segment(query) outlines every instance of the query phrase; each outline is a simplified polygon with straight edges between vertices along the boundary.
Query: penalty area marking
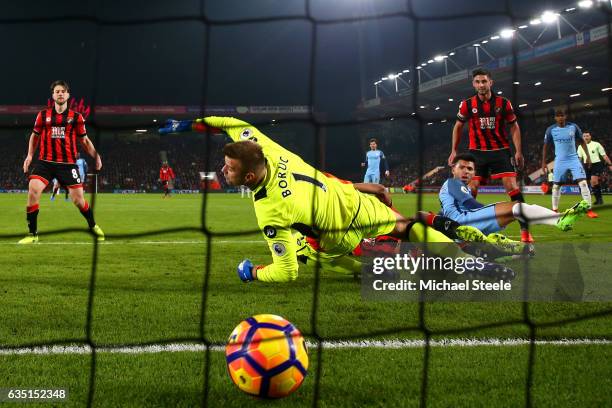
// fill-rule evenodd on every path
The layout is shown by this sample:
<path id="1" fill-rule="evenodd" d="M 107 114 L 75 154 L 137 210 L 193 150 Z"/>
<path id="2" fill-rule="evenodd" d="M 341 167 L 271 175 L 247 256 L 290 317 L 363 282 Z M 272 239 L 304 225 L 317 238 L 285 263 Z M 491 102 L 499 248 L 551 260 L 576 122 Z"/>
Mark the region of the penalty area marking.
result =
<path id="1" fill-rule="evenodd" d="M 394 339 L 396 340 L 365 340 L 343 341 L 322 341 L 322 349 L 360 349 L 364 348 L 383 349 L 404 349 L 423 348 L 426 344 L 424 340 Z M 149 354 L 169 352 L 202 352 L 206 350 L 206 346 L 202 344 L 184 343 L 175 343 L 173 344 L 156 344 L 140 346 L 112 347 L 102 347 L 96 348 L 96 353 L 119 354 Z M 499 347 L 525 346 L 530 344 L 530 339 L 514 338 L 454 339 L 448 339 L 430 340 L 430 346 L 443 348 L 448 347 L 484 347 L 488 346 Z M 64 346 L 54 345 L 22 348 L 4 349 L 0 348 L 0 355 L 57 355 L 80 354 L 92 354 L 92 347 L 85 345 L 68 345 Z M 612 345 L 612 340 L 602 339 L 585 339 L 536 340 L 535 345 L 540 346 L 552 345 L 559 346 L 606 345 Z M 311 349 L 315 349 L 319 346 L 315 342 L 307 341 L 307 346 Z M 211 351 L 225 351 L 225 346 L 212 346 Z"/>

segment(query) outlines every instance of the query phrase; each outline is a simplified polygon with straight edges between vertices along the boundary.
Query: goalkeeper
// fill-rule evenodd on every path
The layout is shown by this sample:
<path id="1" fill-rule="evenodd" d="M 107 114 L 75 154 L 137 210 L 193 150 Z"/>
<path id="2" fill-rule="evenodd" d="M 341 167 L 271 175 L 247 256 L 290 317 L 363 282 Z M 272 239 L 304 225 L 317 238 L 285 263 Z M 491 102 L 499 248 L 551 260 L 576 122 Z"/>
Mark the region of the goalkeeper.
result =
<path id="1" fill-rule="evenodd" d="M 339 258 L 351 252 L 363 239 L 386 235 L 410 242 L 423 242 L 426 237 L 428 242 L 453 243 L 450 239 L 435 230 L 393 211 L 374 196 L 358 192 L 352 185 L 316 170 L 298 156 L 284 148 L 244 121 L 229 117 L 208 117 L 200 119 L 179 121 L 170 120 L 159 130 L 161 134 L 191 131 L 214 133 L 226 132 L 233 141 L 223 148 L 225 162 L 222 171 L 228 184 L 234 186 L 245 185 L 252 190 L 256 218 L 272 254 L 272 264 L 255 266 L 247 258 L 238 265 L 238 275 L 242 281 L 290 282 L 296 279 L 298 274 L 297 246 L 291 230 L 296 230 L 304 235 L 318 240 L 320 250 L 328 259 Z M 484 269 L 477 271 L 482 274 L 512 273 L 508 268 L 495 264 L 485 263 Z M 444 245 L 438 254 L 446 257 L 469 256 L 453 245 Z"/>

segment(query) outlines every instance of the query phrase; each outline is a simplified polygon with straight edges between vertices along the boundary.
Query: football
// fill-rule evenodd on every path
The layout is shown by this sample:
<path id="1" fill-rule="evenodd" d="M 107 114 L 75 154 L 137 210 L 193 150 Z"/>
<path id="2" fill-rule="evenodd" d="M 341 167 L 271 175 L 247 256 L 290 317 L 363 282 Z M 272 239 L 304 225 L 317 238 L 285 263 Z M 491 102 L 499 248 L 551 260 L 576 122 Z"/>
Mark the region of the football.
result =
<path id="1" fill-rule="evenodd" d="M 229 375 L 234 383 L 243 391 L 249 394 L 263 398 L 280 398 L 288 396 L 300 387 L 306 375 L 309 363 L 305 341 L 299 330 L 290 322 L 279 316 L 268 314 L 263 314 L 250 317 L 240 323 L 232 332 L 229 337 L 225 352 Z"/>

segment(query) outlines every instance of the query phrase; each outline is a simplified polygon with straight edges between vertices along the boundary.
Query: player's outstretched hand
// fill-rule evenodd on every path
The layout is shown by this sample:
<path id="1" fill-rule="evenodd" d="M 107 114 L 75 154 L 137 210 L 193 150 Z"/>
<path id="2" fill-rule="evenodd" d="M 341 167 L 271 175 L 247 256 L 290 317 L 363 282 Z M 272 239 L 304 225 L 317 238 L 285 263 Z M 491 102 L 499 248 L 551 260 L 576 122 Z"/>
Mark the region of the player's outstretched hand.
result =
<path id="1" fill-rule="evenodd" d="M 521 152 L 516 152 L 515 155 L 514 160 L 515 158 L 515 164 L 518 169 L 523 169 L 524 165 L 524 158 Z"/>
<path id="2" fill-rule="evenodd" d="M 31 156 L 27 156 L 25 160 L 24 159 L 23 168 L 24 173 L 27 173 L 30 165 L 32 161 L 32 157 Z"/>
<path id="3" fill-rule="evenodd" d="M 448 158 L 448 165 L 452 167 L 453 165 L 454 160 L 457 154 L 457 152 L 452 150 Z"/>
<path id="4" fill-rule="evenodd" d="M 159 134 L 165 134 L 182 132 L 191 131 L 192 127 L 193 120 L 185 120 L 177 121 L 179 120 L 168 119 L 163 127 L 159 128 Z"/>
<path id="5" fill-rule="evenodd" d="M 238 277 L 244 282 L 249 282 L 254 280 L 252 273 L 253 269 L 253 265 L 251 261 L 249 259 L 245 259 L 239 264 L 237 269 Z"/>

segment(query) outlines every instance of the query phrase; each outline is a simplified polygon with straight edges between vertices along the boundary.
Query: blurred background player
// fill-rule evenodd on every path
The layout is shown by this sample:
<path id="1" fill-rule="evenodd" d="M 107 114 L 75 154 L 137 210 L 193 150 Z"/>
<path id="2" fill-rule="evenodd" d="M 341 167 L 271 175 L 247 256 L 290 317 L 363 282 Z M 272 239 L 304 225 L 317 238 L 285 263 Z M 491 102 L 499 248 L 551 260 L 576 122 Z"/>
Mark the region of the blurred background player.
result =
<path id="1" fill-rule="evenodd" d="M 172 189 L 175 178 L 175 175 L 172 168 L 169 166 L 167 161 L 164 161 L 160 169 L 159 176 L 160 181 L 164 190 L 164 194 L 163 198 L 169 197 Z"/>
<path id="2" fill-rule="evenodd" d="M 382 160 L 385 168 L 385 176 L 389 178 L 389 167 L 385 156 L 383 152 L 377 149 L 377 139 L 371 138 L 369 142 L 370 150 L 366 153 L 365 162 L 361 163 L 361 167 L 367 167 L 366 172 L 364 178 L 364 183 L 373 183 L 378 184 L 380 181 L 380 165 Z"/>
<path id="3" fill-rule="evenodd" d="M 87 178 L 87 174 L 88 166 L 86 160 L 83 159 L 80 155 L 80 153 L 77 153 L 77 158 L 76 163 L 82 183 L 84 192 L 86 190 Z"/>
<path id="4" fill-rule="evenodd" d="M 600 143 L 592 140 L 592 136 L 590 131 L 583 131 L 583 138 L 586 144 L 588 155 L 591 161 L 591 166 L 586 166 L 587 154 L 581 144 L 578 148 L 578 155 L 580 159 L 585 166 L 587 181 L 590 181 L 592 191 L 595 196 L 595 200 L 594 205 L 603 205 L 603 200 L 599 178 L 602 174 L 604 170 L 603 159 L 608 167 L 608 168 L 612 170 L 612 164 L 603 147 Z"/>
<path id="5" fill-rule="evenodd" d="M 27 156 L 23 164 L 23 171 L 27 174 L 33 159 L 33 155 L 38 147 L 39 157 L 29 177 L 29 188 L 26 209 L 29 235 L 18 242 L 22 244 L 38 243 L 37 219 L 39 211 L 39 203 L 42 192 L 53 178 L 57 178 L 60 184 L 68 188 L 71 199 L 86 220 L 91 231 L 100 240 L 104 240 L 104 234 L 101 228 L 95 223 L 92 209 L 84 197 L 81 179 L 76 165 L 77 147 L 77 140 L 88 154 L 96 160 L 96 170 L 102 169 L 102 161 L 94 146 L 87 136 L 84 119 L 81 114 L 68 108 L 69 86 L 65 81 L 59 80 L 52 83 L 50 88 L 54 106 L 38 112 L 33 131 L 30 136 Z"/>
<path id="6" fill-rule="evenodd" d="M 522 246 L 513 248 L 519 242 L 511 241 L 499 233 L 495 235 L 513 221 L 522 221 L 529 224 L 538 224 L 554 226 L 563 231 L 571 230 L 577 218 L 586 213 L 589 207 L 588 202 L 582 201 L 571 208 L 560 214 L 542 206 L 516 202 L 502 202 L 486 205 L 480 203 L 474 199 L 467 186 L 475 174 L 475 158 L 470 154 L 457 154 L 452 169 L 453 177 L 448 179 L 441 188 L 439 194 L 441 209 L 440 215 L 447 217 L 461 224 L 476 227 L 475 233 L 481 232 L 489 237 L 471 237 L 470 242 L 487 242 L 502 247 L 506 246 L 509 252 L 522 253 Z"/>
<path id="7" fill-rule="evenodd" d="M 516 179 L 517 175 L 516 170 L 512 164 L 512 159 L 506 127 L 508 124 L 515 150 L 514 163 L 518 169 L 522 169 L 524 164 L 522 152 L 521 132 L 511 103 L 508 99 L 496 95 L 492 92 L 493 80 L 490 72 L 486 69 L 478 68 L 472 72 L 473 79 L 472 84 L 477 94 L 464 100 L 460 104 L 456 122 L 452 132 L 452 139 L 451 152 L 448 159 L 448 165 L 452 166 L 455 161 L 465 123 L 468 123 L 469 133 L 469 151 L 476 159 L 476 173 L 469 186 L 472 194 L 476 199 L 480 183 L 488 178 L 495 179 L 501 179 L 504 187 L 511 200 L 517 202 L 525 201 Z M 534 242 L 527 225 L 521 221 L 521 241 L 528 242 Z"/>
<path id="8" fill-rule="evenodd" d="M 61 186 L 56 177 L 52 181 L 53 184 L 52 189 L 50 200 L 53 201 L 55 200 L 55 196 L 59 193 Z M 68 188 L 65 188 L 65 201 L 68 201 L 69 197 L 69 192 Z"/>
<path id="9" fill-rule="evenodd" d="M 252 197 L 251 196 L 251 190 L 246 186 L 242 185 L 240 186 L 241 198 L 244 198 L 245 196 L 248 198 Z"/>
<path id="10" fill-rule="evenodd" d="M 558 212 L 560 197 L 561 193 L 560 186 L 564 176 L 568 171 L 571 172 L 574 181 L 578 183 L 583 200 L 587 202 L 589 207 L 587 216 L 591 218 L 596 218 L 597 216 L 591 209 L 591 196 L 586 179 L 586 175 L 583 167 L 579 159 L 576 148 L 576 141 L 578 141 L 585 151 L 588 150 L 580 129 L 575 123 L 567 122 L 564 109 L 555 109 L 555 119 L 556 123 L 548 127 L 545 133 L 544 142 L 542 150 L 542 160 L 541 165 L 543 173 L 547 170 L 547 146 L 553 145 L 555 156 L 553 175 L 552 202 L 552 210 Z M 591 160 L 587 155 L 585 164 L 588 168 L 591 164 Z"/>

